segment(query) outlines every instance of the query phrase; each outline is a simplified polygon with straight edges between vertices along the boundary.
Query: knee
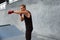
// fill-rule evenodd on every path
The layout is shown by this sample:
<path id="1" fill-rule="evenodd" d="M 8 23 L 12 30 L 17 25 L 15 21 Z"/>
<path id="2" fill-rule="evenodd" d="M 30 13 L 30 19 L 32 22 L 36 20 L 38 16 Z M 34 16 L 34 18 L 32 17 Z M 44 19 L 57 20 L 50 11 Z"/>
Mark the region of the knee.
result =
<path id="1" fill-rule="evenodd" d="M 29 30 L 32 32 L 33 30 L 33 28 Z"/>

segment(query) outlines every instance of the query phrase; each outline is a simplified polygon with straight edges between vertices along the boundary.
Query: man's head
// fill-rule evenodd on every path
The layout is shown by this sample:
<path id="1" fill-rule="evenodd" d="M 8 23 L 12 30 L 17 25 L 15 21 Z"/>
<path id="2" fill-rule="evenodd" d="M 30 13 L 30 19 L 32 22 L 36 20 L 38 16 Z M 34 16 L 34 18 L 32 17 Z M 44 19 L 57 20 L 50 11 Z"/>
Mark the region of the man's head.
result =
<path id="1" fill-rule="evenodd" d="M 20 6 L 21 11 L 27 10 L 26 9 L 26 5 L 22 4 Z"/>

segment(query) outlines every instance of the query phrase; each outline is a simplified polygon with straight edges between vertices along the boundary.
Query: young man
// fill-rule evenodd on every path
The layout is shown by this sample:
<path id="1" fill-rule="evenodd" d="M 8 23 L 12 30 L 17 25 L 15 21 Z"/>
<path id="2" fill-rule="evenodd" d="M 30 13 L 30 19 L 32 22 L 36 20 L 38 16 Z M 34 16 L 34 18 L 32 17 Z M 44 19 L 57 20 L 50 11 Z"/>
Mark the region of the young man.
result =
<path id="1" fill-rule="evenodd" d="M 21 19 L 22 22 L 24 19 L 25 22 L 26 30 L 26 34 L 25 34 L 26 36 L 26 40 L 31 40 L 31 36 L 33 28 L 32 21 L 32 17 L 30 11 L 26 10 L 26 5 L 22 4 L 21 6 L 20 4 L 20 10 L 16 11 L 11 10 L 7 12 L 9 13 L 7 14 L 10 14 L 15 13 L 20 15 Z"/>

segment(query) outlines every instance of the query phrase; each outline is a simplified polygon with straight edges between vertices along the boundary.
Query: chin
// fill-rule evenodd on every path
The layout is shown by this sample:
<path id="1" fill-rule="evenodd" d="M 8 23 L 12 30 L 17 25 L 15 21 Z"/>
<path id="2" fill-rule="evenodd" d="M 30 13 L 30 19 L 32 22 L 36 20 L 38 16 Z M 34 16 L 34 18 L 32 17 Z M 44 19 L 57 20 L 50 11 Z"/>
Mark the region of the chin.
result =
<path id="1" fill-rule="evenodd" d="M 21 10 L 24 11 L 26 10 Z"/>

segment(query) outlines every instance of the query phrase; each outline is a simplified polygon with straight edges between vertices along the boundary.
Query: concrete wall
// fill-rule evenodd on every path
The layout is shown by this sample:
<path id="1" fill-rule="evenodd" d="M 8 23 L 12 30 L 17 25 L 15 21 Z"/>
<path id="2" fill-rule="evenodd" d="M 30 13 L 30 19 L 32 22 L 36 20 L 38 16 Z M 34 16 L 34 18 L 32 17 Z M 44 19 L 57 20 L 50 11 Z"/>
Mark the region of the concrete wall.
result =
<path id="1" fill-rule="evenodd" d="M 27 9 L 30 10 L 32 14 L 33 26 L 34 27 L 34 33 L 36 33 L 36 34 L 40 34 L 40 35 L 48 36 L 48 37 L 55 38 L 58 40 L 60 39 L 60 1 L 59 0 L 41 0 L 41 1 L 35 1 L 35 2 L 33 1 L 32 3 L 29 3 L 30 1 L 29 2 L 25 1 L 24 2 L 23 1 L 21 2 L 21 1 L 17 2 L 10 5 L 10 6 L 7 6 L 7 9 L 4 11 L 5 13 L 2 14 L 3 16 L 0 16 L 1 18 L 0 20 L 2 19 L 3 21 L 2 20 L 0 24 L 2 23 L 3 24 L 3 23 L 10 23 L 10 24 L 13 24 L 17 26 L 17 28 L 19 28 L 21 30 L 25 31 L 25 27 L 24 27 L 25 25 L 24 25 L 24 22 L 21 22 L 19 18 L 20 18 L 19 15 L 15 14 L 8 15 L 6 12 L 7 12 L 7 10 L 12 9 L 12 10 L 16 10 L 16 9 L 19 10 L 19 5 L 21 5 L 19 3 L 23 4 L 22 3 L 25 3 L 27 5 Z M 1 11 L 1 13 L 3 12 Z M 5 20 L 4 18 L 6 18 Z M 11 5 L 13 5 L 11 6 Z M 16 6 L 16 5 L 18 5 Z M 28 3 L 28 4 L 27 4 Z M 5 13 L 6 13 L 6 14 Z M 1 14 L 0 14 L 1 15 Z M 4 20 L 3 19 L 4 19 Z M 4 21 L 4 22 L 3 21 Z M 3 23 L 2 22 L 3 22 Z"/>

